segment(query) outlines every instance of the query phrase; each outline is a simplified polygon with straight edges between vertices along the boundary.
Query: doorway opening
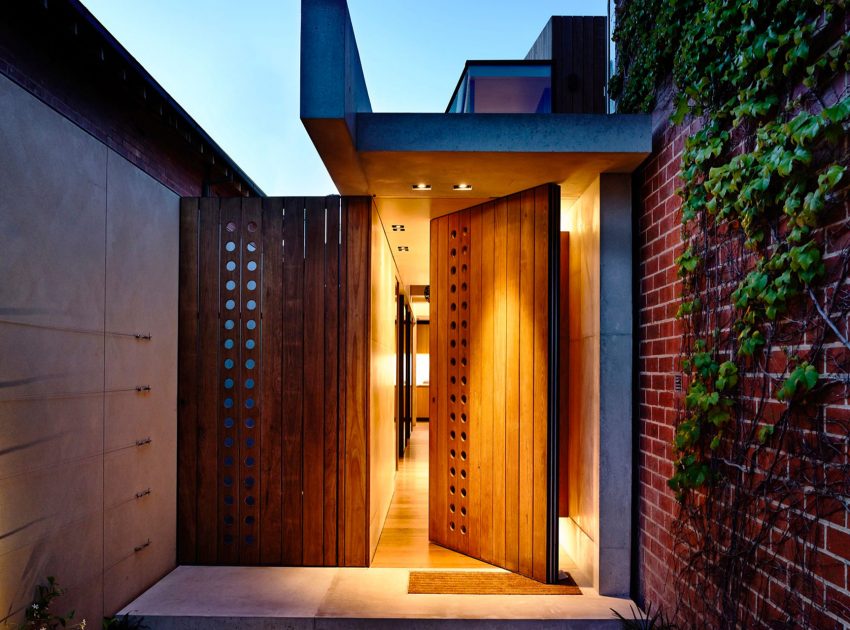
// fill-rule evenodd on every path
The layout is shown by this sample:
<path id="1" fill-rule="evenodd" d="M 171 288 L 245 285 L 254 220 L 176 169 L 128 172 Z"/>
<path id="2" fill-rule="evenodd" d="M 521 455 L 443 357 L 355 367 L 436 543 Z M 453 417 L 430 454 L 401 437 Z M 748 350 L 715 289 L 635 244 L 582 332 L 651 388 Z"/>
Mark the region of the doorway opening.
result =
<path id="1" fill-rule="evenodd" d="M 390 253 L 392 272 L 373 272 L 373 279 L 391 278 L 395 328 L 394 439 L 396 448 L 389 499 L 371 565 L 379 567 L 503 568 L 546 583 L 558 581 L 558 530 L 560 461 L 558 457 L 560 284 L 559 187 L 550 184 L 519 193 L 433 214 L 413 226 L 378 207 L 374 211 L 381 238 L 373 238 L 373 268 L 385 261 L 381 249 Z M 405 261 L 410 247 L 399 242 L 398 232 L 425 251 L 424 267 L 414 283 L 404 271 L 423 268 L 423 259 Z M 427 308 L 427 315 L 415 310 L 420 299 Z"/>

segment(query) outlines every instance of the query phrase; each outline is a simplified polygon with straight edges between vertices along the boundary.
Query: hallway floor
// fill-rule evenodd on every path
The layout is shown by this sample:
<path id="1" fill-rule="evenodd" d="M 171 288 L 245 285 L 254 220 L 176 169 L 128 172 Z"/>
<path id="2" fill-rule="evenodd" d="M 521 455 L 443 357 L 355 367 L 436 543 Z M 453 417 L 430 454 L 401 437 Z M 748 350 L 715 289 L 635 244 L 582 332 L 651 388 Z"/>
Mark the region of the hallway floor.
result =
<path id="1" fill-rule="evenodd" d="M 495 568 L 488 564 L 430 542 L 428 535 L 428 492 L 429 424 L 420 422 L 413 429 L 405 457 L 400 461 L 396 476 L 394 495 L 372 563 L 374 568 Z"/>

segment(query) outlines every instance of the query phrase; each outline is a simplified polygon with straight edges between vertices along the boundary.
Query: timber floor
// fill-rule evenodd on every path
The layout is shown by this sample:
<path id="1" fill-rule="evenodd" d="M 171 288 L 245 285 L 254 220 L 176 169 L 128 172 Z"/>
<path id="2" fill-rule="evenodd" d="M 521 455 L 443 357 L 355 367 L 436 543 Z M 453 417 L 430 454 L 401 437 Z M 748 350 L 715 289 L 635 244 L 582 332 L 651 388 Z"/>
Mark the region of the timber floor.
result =
<path id="1" fill-rule="evenodd" d="M 377 568 L 455 568 L 472 569 L 494 568 L 488 564 L 430 542 L 428 538 L 428 494 L 429 424 L 420 422 L 413 428 L 406 455 L 400 462 L 396 475 L 395 490 L 386 521 L 371 566 Z"/>

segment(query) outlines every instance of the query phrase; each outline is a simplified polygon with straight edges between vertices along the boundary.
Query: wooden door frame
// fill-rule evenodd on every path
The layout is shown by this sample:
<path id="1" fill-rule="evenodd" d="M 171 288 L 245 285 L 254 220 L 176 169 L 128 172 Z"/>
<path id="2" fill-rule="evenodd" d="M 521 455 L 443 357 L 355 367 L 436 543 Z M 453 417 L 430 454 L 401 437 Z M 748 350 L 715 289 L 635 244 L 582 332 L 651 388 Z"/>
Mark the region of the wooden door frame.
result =
<path id="1" fill-rule="evenodd" d="M 411 400 L 413 393 L 413 385 L 411 380 L 412 366 L 411 329 L 413 324 L 412 317 L 412 307 L 407 294 L 397 279 L 396 314 L 396 376 L 397 384 L 396 388 L 395 413 L 398 420 L 396 427 L 396 464 L 404 457 L 412 429 Z"/>
<path id="2" fill-rule="evenodd" d="M 548 312 L 548 350 L 549 370 L 547 388 L 547 427 L 548 431 L 547 466 L 548 479 L 547 490 L 547 524 L 546 541 L 548 558 L 546 581 L 551 584 L 557 582 L 559 570 L 559 469 L 560 459 L 559 455 L 560 443 L 559 435 L 560 423 L 560 321 L 560 272 L 561 268 L 560 249 L 560 188 L 554 185 L 550 188 L 549 211 L 549 261 Z"/>

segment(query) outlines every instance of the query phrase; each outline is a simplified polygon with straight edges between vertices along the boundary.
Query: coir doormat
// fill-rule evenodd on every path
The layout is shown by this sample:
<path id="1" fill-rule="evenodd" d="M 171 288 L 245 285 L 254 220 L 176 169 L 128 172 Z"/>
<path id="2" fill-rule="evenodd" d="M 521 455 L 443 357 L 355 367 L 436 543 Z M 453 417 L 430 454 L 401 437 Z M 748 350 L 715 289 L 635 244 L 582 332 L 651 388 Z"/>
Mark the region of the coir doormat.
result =
<path id="1" fill-rule="evenodd" d="M 408 594 L 486 594 L 509 595 L 581 595 L 581 591 L 570 576 L 556 584 L 544 584 L 514 573 L 470 571 L 410 571 Z"/>

